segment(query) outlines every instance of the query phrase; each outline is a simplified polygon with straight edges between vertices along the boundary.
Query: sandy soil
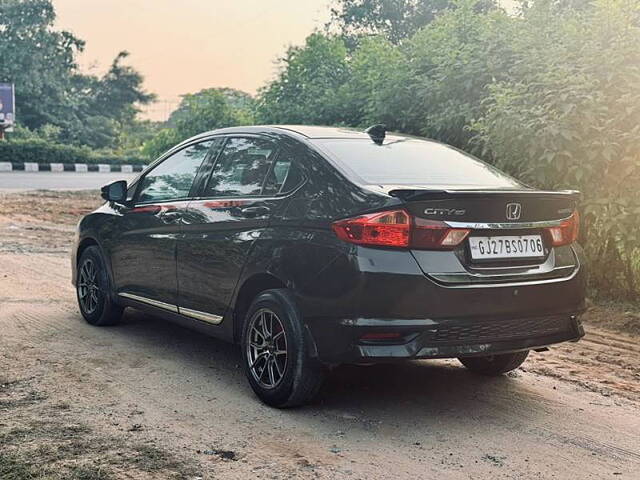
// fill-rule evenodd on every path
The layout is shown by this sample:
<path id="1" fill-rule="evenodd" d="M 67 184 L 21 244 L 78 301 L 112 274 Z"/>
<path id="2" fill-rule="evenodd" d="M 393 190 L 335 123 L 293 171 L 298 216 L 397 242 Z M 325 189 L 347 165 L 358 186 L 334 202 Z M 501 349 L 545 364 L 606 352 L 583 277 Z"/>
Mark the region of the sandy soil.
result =
<path id="1" fill-rule="evenodd" d="M 121 326 L 97 329 L 84 323 L 76 309 L 67 253 L 77 216 L 99 202 L 94 194 L 41 193 L 0 196 L 0 479 L 221 478 L 346 478 L 350 479 L 415 478 L 477 479 L 496 478 L 640 478 L 640 347 L 636 333 L 638 311 L 612 306 L 593 306 L 585 317 L 587 336 L 580 343 L 560 345 L 543 354 L 532 354 L 522 369 L 500 379 L 473 376 L 454 361 L 417 362 L 367 367 L 342 367 L 333 371 L 316 404 L 302 409 L 279 411 L 264 406 L 255 399 L 240 369 L 240 355 L 235 347 L 130 310 Z"/>

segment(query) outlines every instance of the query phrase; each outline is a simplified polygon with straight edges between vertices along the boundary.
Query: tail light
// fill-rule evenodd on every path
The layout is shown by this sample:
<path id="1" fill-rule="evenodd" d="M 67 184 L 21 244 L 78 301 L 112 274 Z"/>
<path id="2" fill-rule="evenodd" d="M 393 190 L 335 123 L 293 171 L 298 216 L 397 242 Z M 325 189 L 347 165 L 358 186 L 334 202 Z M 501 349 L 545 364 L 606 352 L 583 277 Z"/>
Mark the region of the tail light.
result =
<path id="1" fill-rule="evenodd" d="M 337 236 L 341 239 L 351 243 L 367 245 L 398 247 L 408 247 L 411 227 L 411 219 L 407 212 L 403 210 L 390 211 L 370 214 L 343 220 L 333 223 L 332 227 Z"/>
<path id="2" fill-rule="evenodd" d="M 443 222 L 432 221 L 410 216 L 405 210 L 394 210 L 364 215 L 335 222 L 332 227 L 337 236 L 344 241 L 360 245 L 431 249 L 452 249 L 461 243 L 468 235 L 470 231 L 466 229 L 452 229 Z"/>
<path id="3" fill-rule="evenodd" d="M 412 239 L 411 246 L 415 248 L 434 249 L 451 249 L 462 243 L 471 231 L 467 229 L 457 229 L 451 228 L 443 222 L 427 220 L 419 218 L 414 218 L 414 228 L 412 234 Z"/>
<path id="4" fill-rule="evenodd" d="M 565 220 L 558 226 L 547 228 L 553 246 L 559 246 L 568 245 L 577 241 L 579 230 L 579 214 L 576 210 L 570 217 Z"/>

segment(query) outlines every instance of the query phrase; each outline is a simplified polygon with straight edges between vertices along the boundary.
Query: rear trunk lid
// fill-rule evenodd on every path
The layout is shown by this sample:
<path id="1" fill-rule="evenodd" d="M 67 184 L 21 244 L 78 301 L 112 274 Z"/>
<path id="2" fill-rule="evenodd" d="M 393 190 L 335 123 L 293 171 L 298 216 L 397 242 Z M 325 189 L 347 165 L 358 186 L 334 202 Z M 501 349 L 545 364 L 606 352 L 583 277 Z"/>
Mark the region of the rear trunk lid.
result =
<path id="1" fill-rule="evenodd" d="M 450 284 L 479 283 L 499 283 L 561 278 L 569 275 L 577 269 L 577 260 L 569 245 L 554 247 L 549 228 L 558 225 L 574 214 L 579 198 L 579 191 L 548 191 L 528 189 L 514 190 L 457 190 L 404 187 L 382 187 L 386 193 L 402 200 L 405 208 L 414 218 L 446 223 L 450 227 L 470 230 L 467 239 L 451 251 L 436 251 L 414 250 L 413 254 L 424 273 L 440 283 Z"/>
<path id="2" fill-rule="evenodd" d="M 575 211 L 579 197 L 578 191 L 508 190 L 441 190 L 388 186 L 383 188 L 387 194 L 405 201 L 407 210 L 414 216 L 427 219 L 443 221 L 486 224 L 491 223 L 499 224 L 543 222 L 555 221 L 567 218 Z"/>

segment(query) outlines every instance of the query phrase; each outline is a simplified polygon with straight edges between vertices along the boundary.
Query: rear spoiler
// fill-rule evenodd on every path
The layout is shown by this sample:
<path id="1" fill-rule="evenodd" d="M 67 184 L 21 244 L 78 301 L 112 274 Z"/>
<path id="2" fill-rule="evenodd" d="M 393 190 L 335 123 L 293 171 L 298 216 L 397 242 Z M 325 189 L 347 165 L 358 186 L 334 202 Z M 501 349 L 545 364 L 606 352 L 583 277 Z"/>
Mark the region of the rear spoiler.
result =
<path id="1" fill-rule="evenodd" d="M 509 195 L 523 197 L 533 196 L 539 198 L 568 197 L 578 203 L 582 194 L 576 190 L 550 191 L 529 189 L 515 190 L 441 190 L 409 189 L 394 189 L 388 192 L 389 195 L 405 201 L 432 200 L 436 200 L 465 197 L 466 198 L 480 197 L 485 198 L 493 196 L 502 196 Z"/>

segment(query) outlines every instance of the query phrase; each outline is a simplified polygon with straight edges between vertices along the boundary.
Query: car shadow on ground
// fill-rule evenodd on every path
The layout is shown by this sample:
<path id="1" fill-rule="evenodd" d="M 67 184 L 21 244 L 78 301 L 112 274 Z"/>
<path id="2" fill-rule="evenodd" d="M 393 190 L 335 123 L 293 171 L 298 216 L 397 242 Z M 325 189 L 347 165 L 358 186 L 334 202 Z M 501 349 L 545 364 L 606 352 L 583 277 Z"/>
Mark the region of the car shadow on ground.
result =
<path id="1" fill-rule="evenodd" d="M 432 422 L 440 415 L 470 419 L 494 418 L 510 410 L 518 410 L 517 426 L 548 414 L 549 403 L 532 386 L 536 379 L 518 372 L 500 377 L 483 377 L 467 371 L 455 360 L 397 362 L 367 366 L 345 365 L 332 369 L 316 401 L 305 408 L 288 410 L 287 414 L 295 417 L 322 414 L 344 420 L 358 419 L 363 411 L 368 416 L 393 412 L 400 424 L 407 428 L 424 429 L 418 422 L 428 416 Z M 139 350 L 152 357 L 155 351 L 161 352 L 164 367 L 170 365 L 189 372 L 192 383 L 204 385 L 211 381 L 222 382 L 229 395 L 258 402 L 251 391 L 241 367 L 241 355 L 238 347 L 171 323 L 165 320 L 128 309 L 122 324 L 108 331 L 114 334 L 113 343 L 119 337 L 124 341 L 133 341 Z M 156 368 L 161 368 L 151 359 Z"/>

